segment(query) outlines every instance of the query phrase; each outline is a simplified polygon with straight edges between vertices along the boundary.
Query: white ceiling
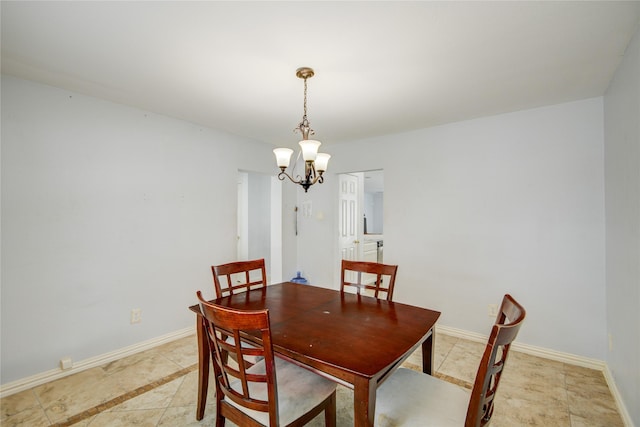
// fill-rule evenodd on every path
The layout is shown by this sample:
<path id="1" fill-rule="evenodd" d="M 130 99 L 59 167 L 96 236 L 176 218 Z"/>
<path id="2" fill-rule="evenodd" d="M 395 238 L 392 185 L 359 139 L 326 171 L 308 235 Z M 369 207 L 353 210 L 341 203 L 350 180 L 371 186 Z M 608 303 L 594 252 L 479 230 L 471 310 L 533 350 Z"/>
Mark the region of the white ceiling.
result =
<path id="1" fill-rule="evenodd" d="M 317 138 L 327 144 L 421 128 L 467 119 L 603 95 L 640 20 L 640 1 L 620 2 L 454 2 L 187 2 L 183 1 L 95 2 L 1 2 L 2 72 L 121 103 L 278 145 L 295 146 L 299 138 L 291 132 L 301 120 L 303 85 L 294 72 L 300 66 L 313 66 L 317 75 L 309 80 L 308 116 Z"/>

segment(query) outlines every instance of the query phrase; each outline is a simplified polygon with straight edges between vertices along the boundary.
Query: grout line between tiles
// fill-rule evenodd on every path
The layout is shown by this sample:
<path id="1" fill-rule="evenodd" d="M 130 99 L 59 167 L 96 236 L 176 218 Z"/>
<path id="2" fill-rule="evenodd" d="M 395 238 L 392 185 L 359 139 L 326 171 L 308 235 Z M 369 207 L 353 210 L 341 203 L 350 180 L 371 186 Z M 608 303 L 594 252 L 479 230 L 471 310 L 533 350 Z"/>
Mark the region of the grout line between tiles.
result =
<path id="1" fill-rule="evenodd" d="M 63 421 L 49 425 L 51 427 L 65 427 L 70 426 L 122 403 L 183 376 L 198 369 L 198 364 L 194 364 L 185 368 L 184 368 L 169 375 L 116 397 L 106 402 L 102 403 L 70 417 Z"/>
<path id="2" fill-rule="evenodd" d="M 446 353 L 442 359 L 439 365 L 435 368 L 436 372 L 441 368 L 447 358 L 448 357 L 455 346 L 460 340 L 461 339 L 456 338 L 456 340 Z"/>
<path id="3" fill-rule="evenodd" d="M 33 389 L 30 389 L 33 396 L 38 405 L 48 422 L 51 424 L 51 419 L 49 415 L 45 409 L 45 406 L 43 405 L 38 393 L 35 392 L 35 388 L 31 388 Z"/>

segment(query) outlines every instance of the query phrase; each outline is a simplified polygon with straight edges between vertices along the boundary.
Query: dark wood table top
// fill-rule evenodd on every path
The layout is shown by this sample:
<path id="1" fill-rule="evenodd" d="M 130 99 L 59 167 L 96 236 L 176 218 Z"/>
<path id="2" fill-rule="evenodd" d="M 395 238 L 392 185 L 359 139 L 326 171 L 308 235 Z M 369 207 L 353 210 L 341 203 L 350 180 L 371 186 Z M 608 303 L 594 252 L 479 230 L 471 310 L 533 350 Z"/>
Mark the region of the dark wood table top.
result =
<path id="1" fill-rule="evenodd" d="M 371 380 L 380 377 L 407 357 L 431 334 L 440 312 L 395 302 L 391 302 L 314 286 L 287 282 L 248 292 L 215 299 L 214 303 L 239 309 L 269 309 L 274 349 L 280 355 L 330 375 L 352 385 L 355 377 Z M 200 315 L 200 306 L 194 305 L 189 308 Z"/>

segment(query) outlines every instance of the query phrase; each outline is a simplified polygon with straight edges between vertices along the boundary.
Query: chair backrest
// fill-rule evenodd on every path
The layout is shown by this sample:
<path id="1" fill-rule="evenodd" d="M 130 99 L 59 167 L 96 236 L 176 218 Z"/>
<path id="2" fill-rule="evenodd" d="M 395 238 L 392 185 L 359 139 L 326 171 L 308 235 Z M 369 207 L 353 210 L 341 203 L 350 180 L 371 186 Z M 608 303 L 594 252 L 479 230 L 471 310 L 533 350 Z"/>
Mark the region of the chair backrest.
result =
<path id="1" fill-rule="evenodd" d="M 245 310 L 237 310 L 207 302 L 198 290 L 197 295 L 207 328 L 207 336 L 213 362 L 216 382 L 216 391 L 241 406 L 257 411 L 269 413 L 270 425 L 279 425 L 277 392 L 274 353 L 272 345 L 269 314 L 267 309 L 251 311 Z M 247 363 L 235 363 L 247 357 L 264 357 L 265 368 L 264 373 L 247 372 Z M 233 342 L 225 340 L 226 336 L 234 337 Z M 251 340 L 251 336 L 258 337 L 261 341 Z M 263 400 L 265 387 L 267 399 Z"/>
<path id="2" fill-rule="evenodd" d="M 511 344 L 516 337 L 526 314 L 525 309 L 507 293 L 503 299 L 499 312 L 489 338 L 477 372 L 467 412 L 465 427 L 475 427 L 488 425 L 493 413 L 493 402 L 507 358 Z"/>
<path id="3" fill-rule="evenodd" d="M 216 294 L 217 298 L 236 293 L 267 286 L 265 263 L 264 259 L 256 259 L 258 260 L 239 261 L 211 267 L 213 275 Z"/>
<path id="4" fill-rule="evenodd" d="M 362 291 L 371 290 L 376 298 L 392 301 L 395 282 L 398 266 L 372 262 L 342 260 L 341 277 L 341 293 L 349 286 L 354 287 L 359 295 Z M 349 276 L 355 276 L 355 281 L 349 278 Z"/>

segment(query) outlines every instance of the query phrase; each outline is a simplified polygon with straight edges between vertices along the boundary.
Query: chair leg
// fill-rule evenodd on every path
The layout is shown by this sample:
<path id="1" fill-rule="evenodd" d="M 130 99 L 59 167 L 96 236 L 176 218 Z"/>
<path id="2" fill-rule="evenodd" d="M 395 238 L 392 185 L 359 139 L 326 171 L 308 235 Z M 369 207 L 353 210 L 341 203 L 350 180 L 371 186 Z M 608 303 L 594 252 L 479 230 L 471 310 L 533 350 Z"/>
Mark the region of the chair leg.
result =
<path id="1" fill-rule="evenodd" d="M 218 414 L 216 414 L 216 427 L 224 427 L 225 425 L 225 421 L 226 419 L 222 416 Z"/>
<path id="2" fill-rule="evenodd" d="M 226 419 L 222 414 L 222 403 L 221 398 L 222 394 L 218 389 L 218 387 L 216 387 L 216 417 L 215 426 L 218 427 L 224 427 L 225 425 Z M 216 383 L 217 385 L 217 381 L 216 379 Z"/>

